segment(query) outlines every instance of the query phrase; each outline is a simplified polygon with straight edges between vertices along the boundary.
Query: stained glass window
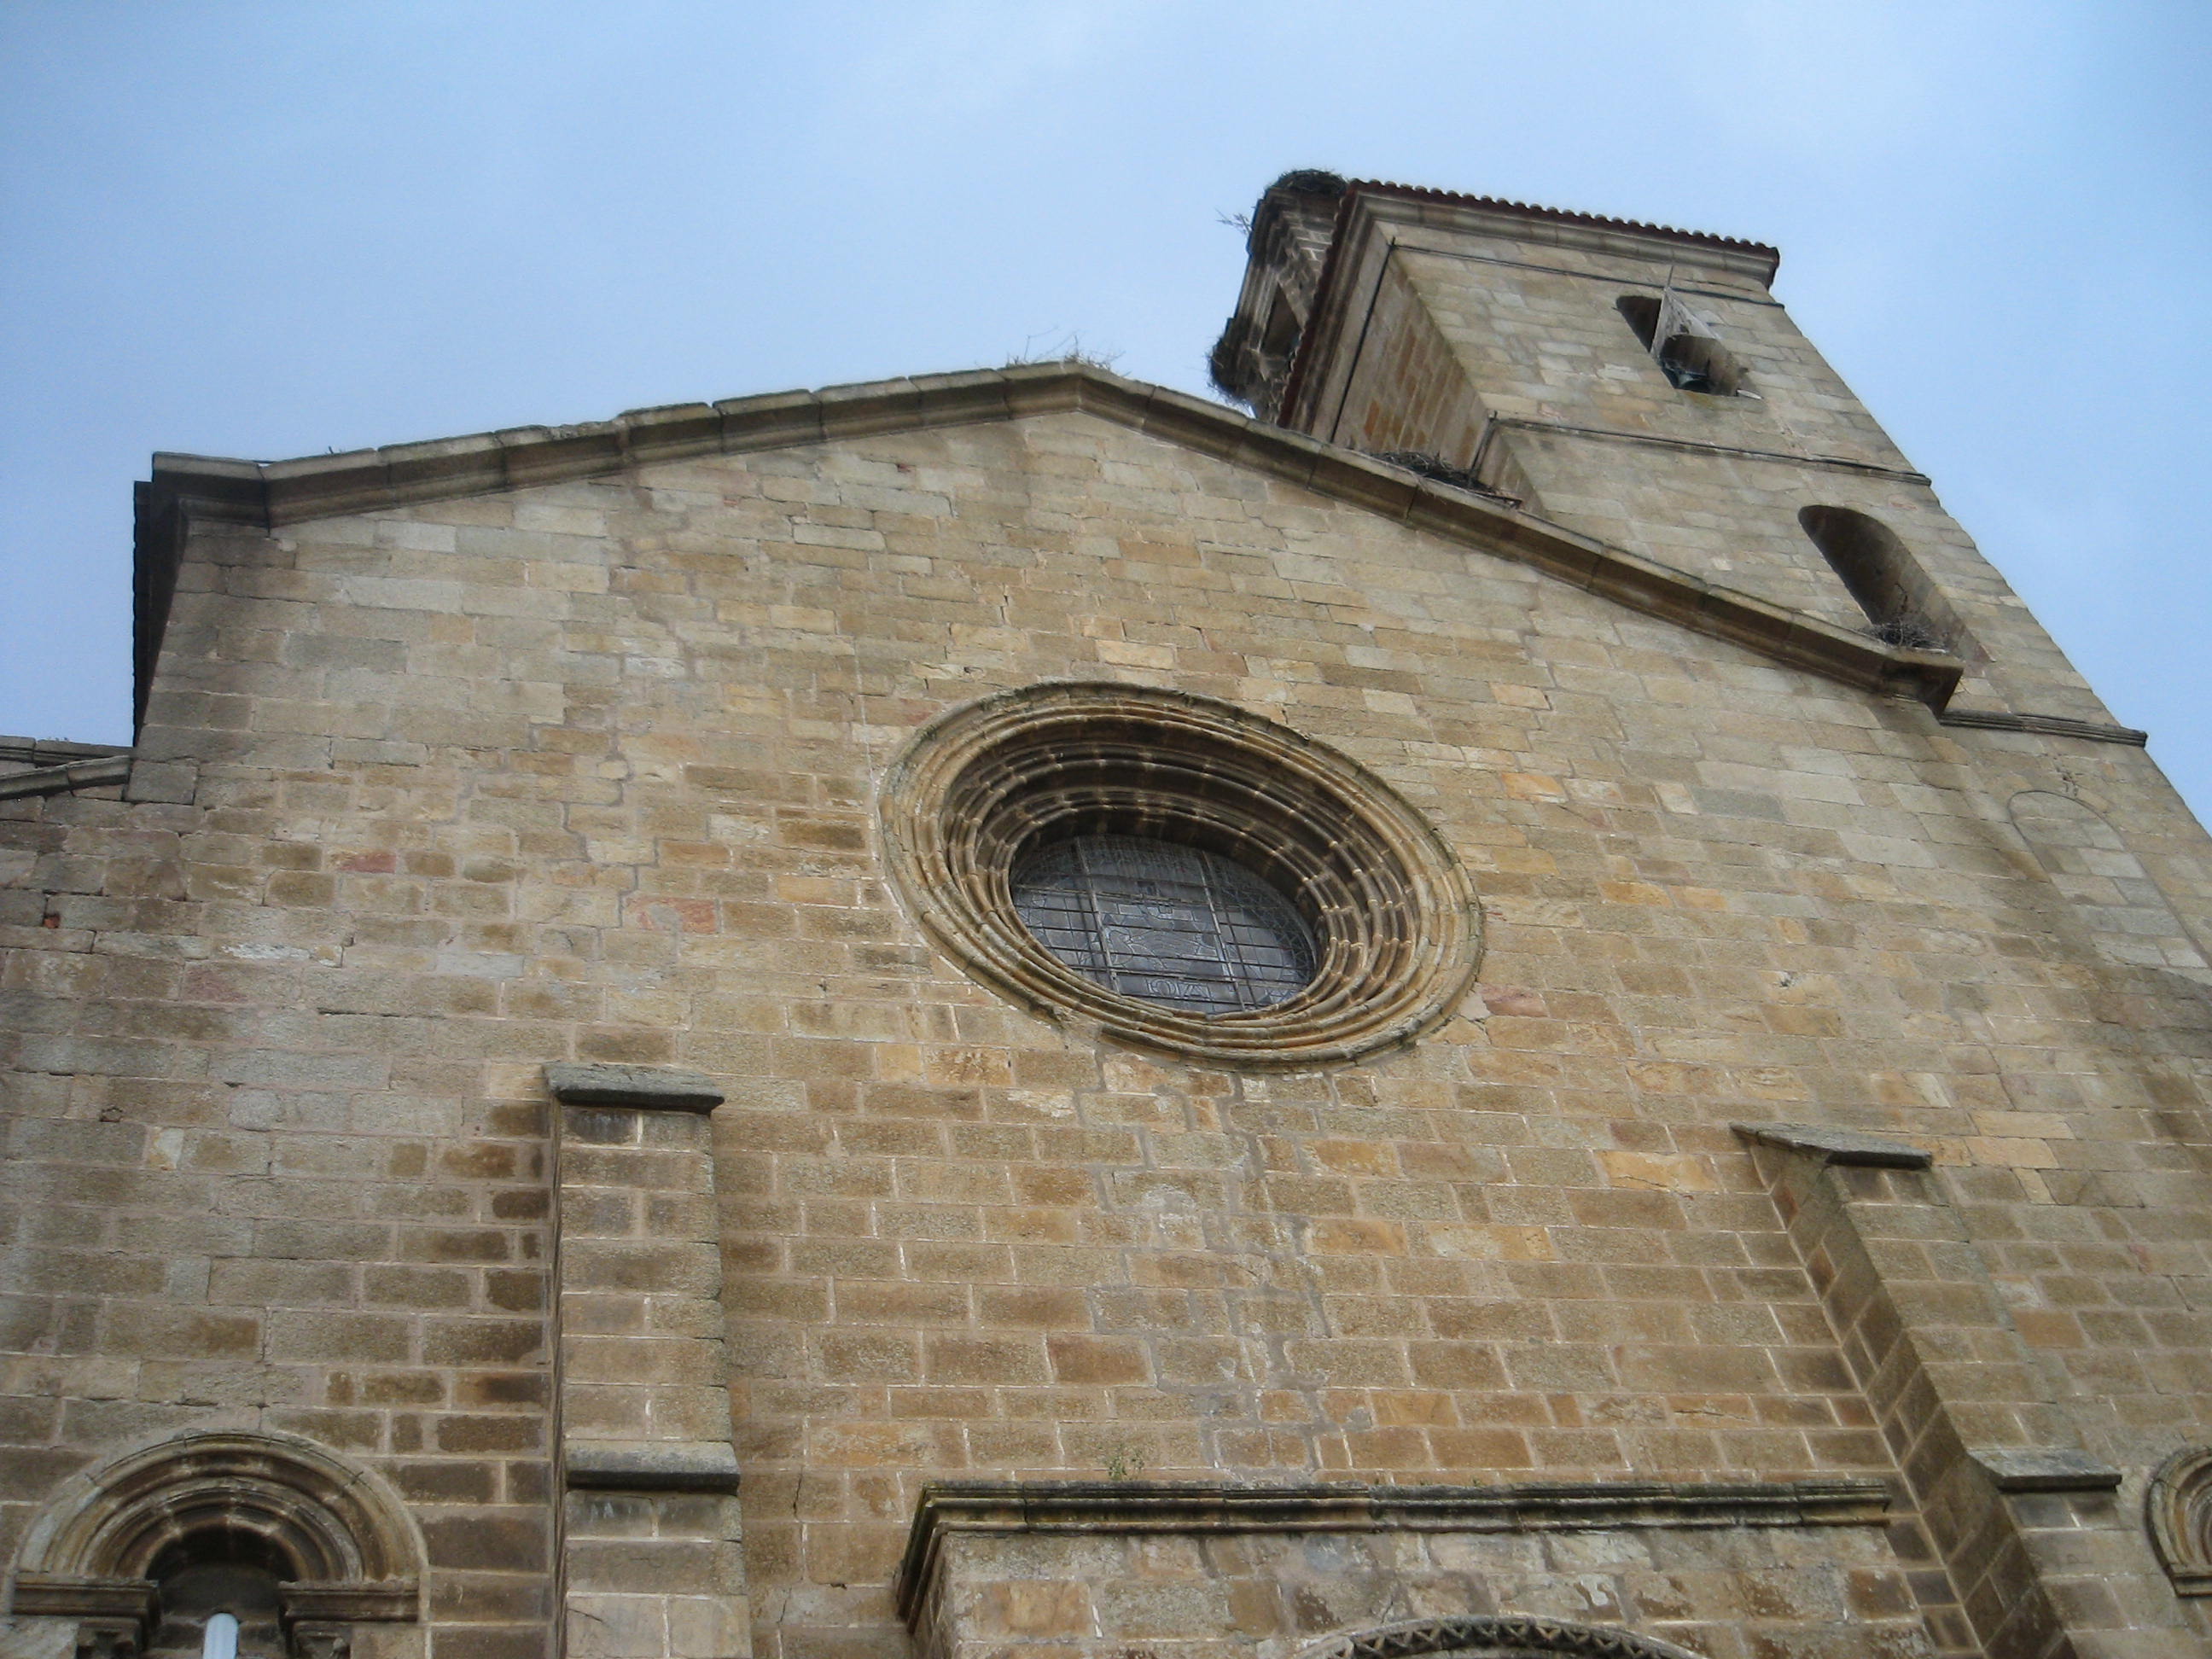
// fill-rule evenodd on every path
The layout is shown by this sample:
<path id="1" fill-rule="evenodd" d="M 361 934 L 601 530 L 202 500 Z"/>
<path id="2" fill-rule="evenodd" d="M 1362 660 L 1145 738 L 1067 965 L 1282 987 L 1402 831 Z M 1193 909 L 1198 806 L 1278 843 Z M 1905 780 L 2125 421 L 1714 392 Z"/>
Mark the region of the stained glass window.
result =
<path id="1" fill-rule="evenodd" d="M 1224 857 L 1179 844 L 1129 836 L 1093 836 L 1059 842 L 1023 860 L 1011 874 L 1015 907 L 1030 932 L 1060 959 L 1110 990 L 1194 1012 L 1213 1015 L 1270 1006 L 1293 996 L 1312 979 L 1316 958 L 1311 931 L 1287 900 L 1260 876 Z"/>

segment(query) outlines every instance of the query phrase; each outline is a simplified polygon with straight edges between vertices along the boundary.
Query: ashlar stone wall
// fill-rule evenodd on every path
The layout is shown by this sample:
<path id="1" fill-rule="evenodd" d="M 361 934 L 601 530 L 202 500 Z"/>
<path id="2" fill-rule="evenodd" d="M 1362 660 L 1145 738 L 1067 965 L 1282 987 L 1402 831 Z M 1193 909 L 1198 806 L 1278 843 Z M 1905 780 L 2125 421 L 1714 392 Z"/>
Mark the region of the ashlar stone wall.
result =
<path id="1" fill-rule="evenodd" d="M 1928 1149 L 2048 1410 L 2130 1484 L 2210 1421 L 2203 988 L 2095 952 L 2005 816 L 2023 789 L 2091 799 L 2190 928 L 2203 921 L 2204 839 L 2140 749 L 2047 734 L 1978 732 L 1590 594 L 1507 557 L 1095 415 L 1069 411 L 635 465 L 604 477 L 192 537 L 139 755 L 163 799 L 67 794 L 3 801 L 11 1225 L 0 1550 L 65 1475 L 186 1425 L 278 1427 L 345 1449 L 404 1492 L 425 1539 L 435 1652 L 542 1652 L 556 1598 L 547 1062 L 677 1066 L 708 1074 L 727 1098 L 709 1118 L 752 1641 L 764 1659 L 908 1654 L 891 1586 L 923 1482 L 951 1477 L 1427 1482 L 1864 1479 L 1886 1483 L 1893 1506 L 1841 1567 L 1915 1597 L 1861 1610 L 1972 1652 L 1954 1585 L 1739 1121 L 1786 1120 L 1875 1130 Z M 1480 987 L 1419 1042 L 1364 1063 L 1299 1073 L 1218 1070 L 1127 1049 L 1016 1010 L 933 952 L 888 889 L 877 847 L 878 782 L 922 723 L 969 698 L 1056 678 L 1121 681 L 1218 697 L 1340 750 L 1425 812 L 1474 879 L 1488 926 Z M 1701 1631 L 1734 1616 L 1685 1575 L 1666 1618 Z M 1452 1572 L 1534 1571 L 1483 1545 Z"/>

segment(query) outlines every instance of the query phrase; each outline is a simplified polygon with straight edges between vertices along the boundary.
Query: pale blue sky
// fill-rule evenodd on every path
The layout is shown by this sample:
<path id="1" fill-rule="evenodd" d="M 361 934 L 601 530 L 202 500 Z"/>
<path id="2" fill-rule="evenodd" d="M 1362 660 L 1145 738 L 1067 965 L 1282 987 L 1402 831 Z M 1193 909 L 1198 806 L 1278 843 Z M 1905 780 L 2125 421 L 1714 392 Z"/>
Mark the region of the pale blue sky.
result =
<path id="1" fill-rule="evenodd" d="M 2203 811 L 2211 807 L 2211 586 L 2197 503 L 2212 424 L 2212 6 L 2087 0 L 1959 3 L 1541 0 L 1386 4 L 903 0 L 899 3 L 155 3 L 8 0 L 0 25 L 0 732 L 127 741 L 130 489 L 156 448 L 270 459 L 537 422 L 583 421 L 644 405 L 1000 362 L 1076 338 L 1136 376 L 1203 392 L 1203 357 L 1233 301 L 1243 252 L 1216 216 L 1243 210 L 1281 170 L 1301 165 L 1718 231 L 1780 246 L 1778 293 L 2099 688 Z"/>

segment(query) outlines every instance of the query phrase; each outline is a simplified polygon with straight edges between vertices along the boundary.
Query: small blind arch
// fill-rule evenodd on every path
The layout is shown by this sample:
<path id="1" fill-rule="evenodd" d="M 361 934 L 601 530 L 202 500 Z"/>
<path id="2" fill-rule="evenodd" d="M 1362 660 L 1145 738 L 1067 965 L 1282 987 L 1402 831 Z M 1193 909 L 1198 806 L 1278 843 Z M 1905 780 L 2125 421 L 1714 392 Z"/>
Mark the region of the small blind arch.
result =
<path id="1" fill-rule="evenodd" d="M 2051 791 L 2030 790 L 2016 793 L 2008 804 L 2008 815 L 2054 887 L 2069 901 L 2099 956 L 2111 962 L 2177 972 L 2203 982 L 2212 977 L 2203 953 L 2153 878 L 2106 817 L 2081 801 Z"/>

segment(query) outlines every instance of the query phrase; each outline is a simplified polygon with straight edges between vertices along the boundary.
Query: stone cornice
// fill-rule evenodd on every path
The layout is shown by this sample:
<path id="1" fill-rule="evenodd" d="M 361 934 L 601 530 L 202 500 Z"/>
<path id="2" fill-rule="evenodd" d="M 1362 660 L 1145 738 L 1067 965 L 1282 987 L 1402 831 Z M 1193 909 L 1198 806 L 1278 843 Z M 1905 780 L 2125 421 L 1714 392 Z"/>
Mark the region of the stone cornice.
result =
<path id="1" fill-rule="evenodd" d="M 286 1621 L 410 1622 L 419 1618 L 420 1590 L 414 1580 L 376 1582 L 281 1584 L 279 1589 L 282 1613 Z"/>
<path id="2" fill-rule="evenodd" d="M 2066 737 L 2140 747 L 2148 744 L 2149 734 L 2142 730 L 2114 724 L 2051 714 L 1951 707 L 1939 711 L 1939 723 L 1950 727 L 2003 731 Z"/>
<path id="3" fill-rule="evenodd" d="M 733 1448 L 726 1442 L 579 1442 L 566 1446 L 563 1461 L 566 1486 L 572 1490 L 646 1491 L 725 1494 L 738 1492 L 741 1478 Z"/>
<path id="4" fill-rule="evenodd" d="M 629 1108 L 641 1109 L 710 1112 L 726 1098 L 722 1089 L 704 1073 L 677 1068 L 553 1061 L 544 1067 L 548 1091 L 566 1105 Z"/>
<path id="5" fill-rule="evenodd" d="M 2122 1485 L 2124 1472 L 2077 1449 L 2061 1447 L 2001 1447 L 1969 1449 L 1969 1455 L 2001 1492 L 2110 1492 Z"/>
<path id="6" fill-rule="evenodd" d="M 1359 218 L 1396 224 L 1450 225 L 1456 228 L 1496 231 L 1520 241 L 1544 240 L 1590 253 L 1724 271 L 1768 289 L 1779 267 L 1780 252 L 1771 246 L 1726 236 L 1504 200 L 1385 183 L 1352 181 L 1339 222 L 1340 240 L 1349 221 Z"/>
<path id="7" fill-rule="evenodd" d="M 1814 1160 L 1820 1164 L 1923 1170 L 1932 1167 L 1933 1155 L 1923 1149 L 1850 1128 L 1770 1122 L 1740 1122 L 1731 1126 L 1735 1133 L 1745 1139 Z"/>
<path id="8" fill-rule="evenodd" d="M 0 768 L 46 768 L 117 757 L 128 757 L 132 752 L 128 745 L 100 744 L 0 735 Z"/>
<path id="9" fill-rule="evenodd" d="M 923 1486 L 894 1589 L 897 1609 L 911 1626 L 923 1607 L 948 1534 L 960 1532 L 1147 1534 L 1425 1531 L 1459 1532 L 1879 1524 L 1887 1516 L 1888 1489 L 1878 1480 L 1693 1484 L 1638 1482 L 1468 1486 L 1375 1486 L 1329 1484 L 1279 1486 L 1234 1486 L 1218 1483 L 934 1482 Z"/>
<path id="10" fill-rule="evenodd" d="M 64 1617 L 130 1620 L 149 1626 L 158 1609 L 158 1586 L 150 1579 L 131 1579 L 47 1573 L 23 1570 L 15 1576 L 9 1611 L 18 1617 Z"/>
<path id="11" fill-rule="evenodd" d="M 0 772 L 0 799 L 52 793 L 89 787 L 121 784 L 128 781 L 131 763 L 131 750 L 126 750 L 106 757 L 17 771 Z"/>
<path id="12" fill-rule="evenodd" d="M 607 422 L 570 427 L 536 427 L 273 464 L 159 453 L 138 506 L 141 673 L 149 673 L 187 524 L 222 523 L 265 530 L 319 517 L 368 512 L 616 473 L 630 466 L 705 454 L 740 453 L 881 433 L 1078 410 L 1290 483 L 1482 552 L 1512 560 L 1626 607 L 1871 693 L 1910 697 L 1942 710 L 1963 671 L 1950 654 L 1901 648 L 1577 533 L 1537 516 L 1167 388 L 1136 382 L 1076 362 L 927 377 L 634 411 Z"/>

